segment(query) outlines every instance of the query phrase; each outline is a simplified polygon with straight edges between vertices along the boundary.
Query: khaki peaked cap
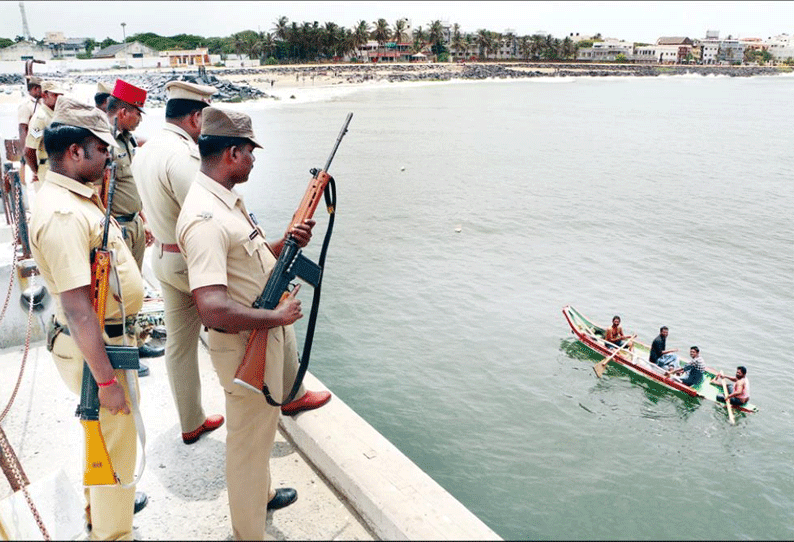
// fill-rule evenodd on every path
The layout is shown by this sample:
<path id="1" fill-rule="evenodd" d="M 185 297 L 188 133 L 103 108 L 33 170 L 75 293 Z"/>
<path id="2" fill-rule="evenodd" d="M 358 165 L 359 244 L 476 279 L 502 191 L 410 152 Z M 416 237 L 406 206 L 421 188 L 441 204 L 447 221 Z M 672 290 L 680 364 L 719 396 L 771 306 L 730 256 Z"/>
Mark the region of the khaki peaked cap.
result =
<path id="1" fill-rule="evenodd" d="M 101 82 L 97 82 L 97 87 L 96 94 L 111 94 L 113 90 Z"/>
<path id="2" fill-rule="evenodd" d="M 41 82 L 41 87 L 43 92 L 49 92 L 53 94 L 65 94 L 65 91 L 60 82 L 49 80 Z"/>
<path id="3" fill-rule="evenodd" d="M 28 84 L 31 85 L 37 85 L 41 86 L 42 82 L 42 81 L 39 77 L 31 75 L 27 75 L 26 77 L 25 75 Z"/>
<path id="4" fill-rule="evenodd" d="M 210 106 L 203 109 L 202 120 L 201 135 L 246 138 L 256 147 L 263 148 L 263 146 L 255 139 L 250 116 L 244 113 L 236 111 L 217 108 Z"/>
<path id="5" fill-rule="evenodd" d="M 83 128 L 90 131 L 101 140 L 111 146 L 119 147 L 111 133 L 111 128 L 108 122 L 106 114 L 98 108 L 81 102 L 67 96 L 62 96 L 57 102 L 54 111 L 54 115 L 51 122 Z"/>
<path id="6" fill-rule="evenodd" d="M 211 96 L 217 93 L 217 89 L 211 86 L 201 85 L 184 81 L 173 80 L 168 82 L 165 87 L 169 99 L 180 99 L 201 102 L 209 104 Z"/>

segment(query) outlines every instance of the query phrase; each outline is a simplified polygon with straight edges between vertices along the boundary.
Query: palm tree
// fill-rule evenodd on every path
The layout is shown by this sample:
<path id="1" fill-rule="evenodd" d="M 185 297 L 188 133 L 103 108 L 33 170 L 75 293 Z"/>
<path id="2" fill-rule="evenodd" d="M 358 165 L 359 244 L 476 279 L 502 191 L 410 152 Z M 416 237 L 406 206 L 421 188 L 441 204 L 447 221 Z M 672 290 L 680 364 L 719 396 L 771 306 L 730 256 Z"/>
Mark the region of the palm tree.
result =
<path id="1" fill-rule="evenodd" d="M 368 42 L 369 38 L 369 24 L 364 20 L 360 20 L 357 25 L 353 33 L 353 37 L 355 45 L 359 52 L 359 56 L 362 56 L 362 47 Z"/>
<path id="2" fill-rule="evenodd" d="M 280 16 L 274 24 L 273 32 L 275 33 L 275 37 L 282 41 L 286 41 L 289 29 L 288 24 L 289 22 L 287 16 Z"/>
<path id="3" fill-rule="evenodd" d="M 407 36 L 406 28 L 407 20 L 403 18 L 396 20 L 394 25 L 393 38 L 398 57 L 400 56 L 399 49 L 400 44 Z"/>
<path id="4" fill-rule="evenodd" d="M 375 23 L 375 28 L 372 33 L 372 39 L 378 42 L 380 50 L 384 48 L 385 44 L 390 38 L 390 33 L 389 26 L 386 20 L 380 17 Z"/>
<path id="5" fill-rule="evenodd" d="M 484 56 L 487 61 L 487 56 L 488 50 L 492 47 L 491 42 L 491 34 L 488 30 L 484 29 L 480 29 L 477 31 L 476 42 L 478 49 L 479 59 L 482 60 Z"/>
<path id="6" fill-rule="evenodd" d="M 529 36 L 522 36 L 519 40 L 519 51 L 524 61 L 528 61 L 530 56 L 532 52 L 532 47 L 531 40 Z"/>
<path id="7" fill-rule="evenodd" d="M 575 45 L 569 36 L 567 36 L 561 41 L 560 49 L 561 55 L 563 59 L 569 59 L 576 54 L 576 49 Z"/>
<path id="8" fill-rule="evenodd" d="M 439 19 L 430 23 L 428 35 L 428 40 L 431 45 L 431 49 L 434 55 L 434 61 L 437 61 L 439 55 L 443 48 L 442 44 L 443 34 L 443 27 Z"/>
<path id="9" fill-rule="evenodd" d="M 425 45 L 426 41 L 426 35 L 421 26 L 418 26 L 413 32 L 414 43 L 413 44 L 413 52 L 418 53 L 422 51 Z"/>
<path id="10" fill-rule="evenodd" d="M 466 43 L 461 33 L 459 24 L 455 23 L 452 29 L 451 45 L 455 52 L 455 56 L 459 56 L 462 51 L 465 55 Z"/>
<path id="11" fill-rule="evenodd" d="M 340 28 L 334 22 L 326 22 L 321 35 L 321 39 L 325 56 L 333 58 L 333 57 L 337 56 L 337 51 L 339 44 Z"/>
<path id="12" fill-rule="evenodd" d="M 539 34 L 535 34 L 530 37 L 531 43 L 531 48 L 532 56 L 534 60 L 539 60 L 544 48 L 544 38 Z"/>

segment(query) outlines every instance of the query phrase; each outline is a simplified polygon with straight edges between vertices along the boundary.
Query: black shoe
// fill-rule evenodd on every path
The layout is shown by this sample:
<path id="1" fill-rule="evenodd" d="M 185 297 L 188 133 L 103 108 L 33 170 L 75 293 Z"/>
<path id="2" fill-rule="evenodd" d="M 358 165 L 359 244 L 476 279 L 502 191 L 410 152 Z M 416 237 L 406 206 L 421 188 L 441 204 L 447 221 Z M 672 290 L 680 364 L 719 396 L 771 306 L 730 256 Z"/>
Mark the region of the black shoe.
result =
<path id="1" fill-rule="evenodd" d="M 145 492 L 136 491 L 135 493 L 134 510 L 134 514 L 136 514 L 142 510 L 147 506 L 148 502 L 148 497 Z"/>
<path id="2" fill-rule="evenodd" d="M 283 508 L 291 504 L 297 500 L 297 491 L 292 488 L 276 488 L 274 498 L 269 501 L 267 505 L 267 510 L 275 510 Z"/>
<path id="3" fill-rule="evenodd" d="M 148 376 L 150 372 L 150 370 L 148 366 L 144 364 L 139 362 L 139 366 L 138 373 L 139 378 L 142 377 Z"/>
<path id="4" fill-rule="evenodd" d="M 146 343 L 138 348 L 140 358 L 154 358 L 163 356 L 165 352 L 165 347 L 154 347 L 147 343 Z"/>
<path id="5" fill-rule="evenodd" d="M 165 326 L 156 326 L 152 329 L 151 333 L 151 337 L 154 339 L 165 339 L 167 336 L 166 330 Z"/>

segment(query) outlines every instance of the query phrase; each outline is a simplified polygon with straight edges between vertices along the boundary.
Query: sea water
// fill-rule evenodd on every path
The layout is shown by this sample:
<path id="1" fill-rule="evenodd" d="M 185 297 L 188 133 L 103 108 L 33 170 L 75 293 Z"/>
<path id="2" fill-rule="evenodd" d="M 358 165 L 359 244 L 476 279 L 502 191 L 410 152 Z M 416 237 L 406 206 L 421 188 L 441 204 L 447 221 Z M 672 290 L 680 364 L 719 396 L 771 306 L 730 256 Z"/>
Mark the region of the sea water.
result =
<path id="1" fill-rule="evenodd" d="M 309 169 L 323 167 L 347 112 L 355 113 L 330 170 L 336 179 L 338 200 L 310 369 L 341 398 L 501 536 L 512 539 L 791 539 L 794 535 L 794 496 L 790 332 L 794 324 L 793 182 L 794 77 L 693 77 L 545 79 L 397 85 L 320 92 L 295 89 L 293 99 L 226 106 L 249 112 L 262 145 L 249 182 L 238 188 L 272 240 L 282 236 L 310 178 Z M 662 324 L 671 328 L 667 344 L 686 357 L 689 347 L 698 344 L 706 364 L 732 374 L 738 364 L 748 367 L 752 400 L 761 410 L 730 425 L 724 409 L 667 391 L 612 369 L 600 381 L 576 349 L 560 309 L 568 303 L 604 326 L 618 313 L 626 330 L 650 343 Z M 305 253 L 316 260 L 329 216 L 321 204 L 314 240 Z M 150 135 L 162 122 L 154 109 L 141 128 Z M 308 314 L 312 288 L 300 291 Z"/>

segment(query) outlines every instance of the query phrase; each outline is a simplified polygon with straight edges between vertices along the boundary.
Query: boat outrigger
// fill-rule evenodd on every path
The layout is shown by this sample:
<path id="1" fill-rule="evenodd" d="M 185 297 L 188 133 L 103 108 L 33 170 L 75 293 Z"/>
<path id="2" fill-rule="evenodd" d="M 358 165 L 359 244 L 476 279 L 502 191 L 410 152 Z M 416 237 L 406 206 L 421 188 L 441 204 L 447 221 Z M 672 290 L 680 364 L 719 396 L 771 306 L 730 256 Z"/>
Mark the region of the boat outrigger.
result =
<path id="1" fill-rule="evenodd" d="M 685 385 L 673 378 L 666 376 L 664 369 L 649 361 L 650 347 L 634 338 L 632 350 L 620 347 L 606 341 L 605 336 L 606 329 L 595 324 L 585 317 L 571 306 L 566 305 L 562 311 L 578 341 L 594 353 L 602 358 L 601 363 L 606 362 L 621 366 L 637 375 L 653 381 L 668 389 L 713 402 L 724 407 L 725 403 L 717 400 L 717 395 L 724 393 L 720 381 L 714 381 L 719 371 L 706 366 L 703 381 L 691 387 Z M 740 406 L 732 405 L 733 410 L 749 413 L 756 413 L 759 408 L 749 403 Z"/>

